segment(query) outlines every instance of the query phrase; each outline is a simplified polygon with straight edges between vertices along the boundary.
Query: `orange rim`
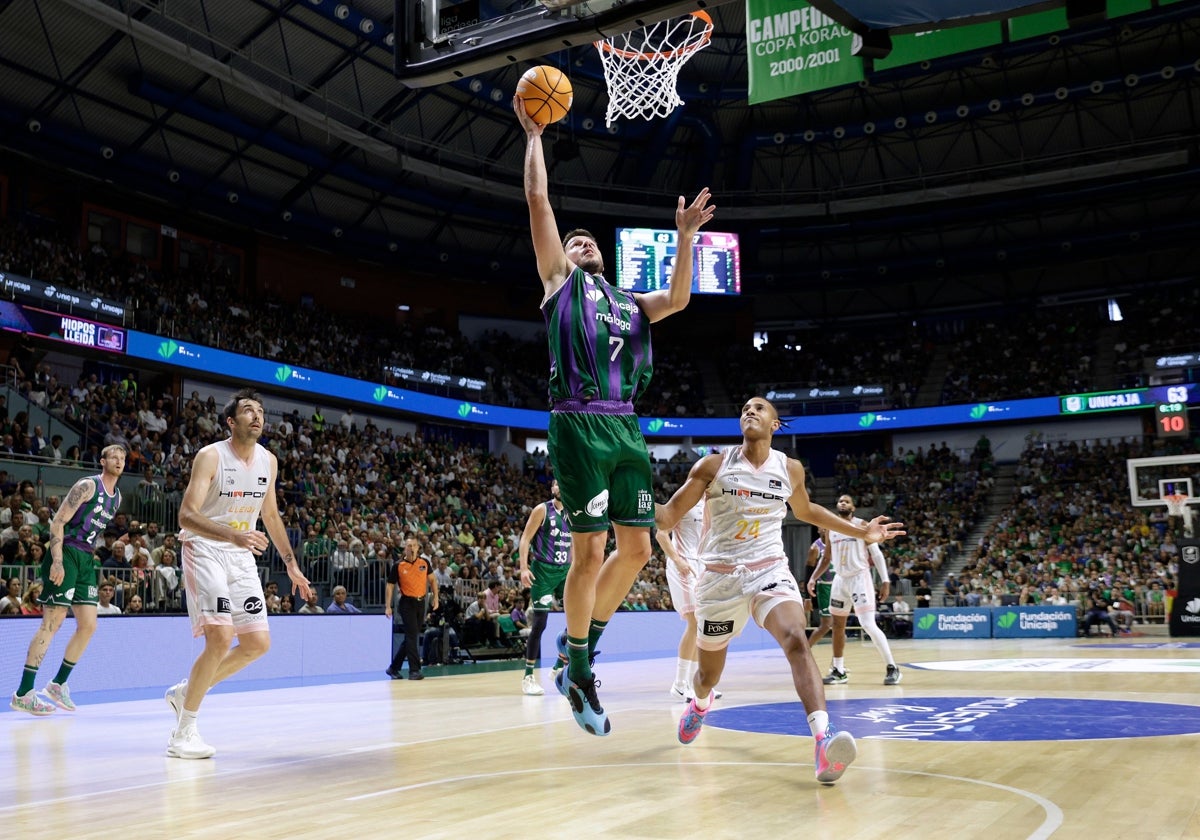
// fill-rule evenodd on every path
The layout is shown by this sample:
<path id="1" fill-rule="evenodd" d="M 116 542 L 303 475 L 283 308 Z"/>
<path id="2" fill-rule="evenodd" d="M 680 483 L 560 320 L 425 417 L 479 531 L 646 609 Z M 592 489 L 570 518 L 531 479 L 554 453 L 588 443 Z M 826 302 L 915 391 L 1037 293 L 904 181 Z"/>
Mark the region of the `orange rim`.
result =
<path id="1" fill-rule="evenodd" d="M 664 51 L 646 52 L 618 49 L 607 40 L 599 40 L 594 42 L 596 47 L 601 50 L 628 60 L 654 61 L 660 59 L 671 59 L 689 55 L 707 44 L 711 39 L 713 23 L 709 14 L 703 10 L 698 10 L 691 13 L 692 16 L 702 21 L 705 27 L 701 36 L 695 43 L 687 44 L 672 50 Z"/>

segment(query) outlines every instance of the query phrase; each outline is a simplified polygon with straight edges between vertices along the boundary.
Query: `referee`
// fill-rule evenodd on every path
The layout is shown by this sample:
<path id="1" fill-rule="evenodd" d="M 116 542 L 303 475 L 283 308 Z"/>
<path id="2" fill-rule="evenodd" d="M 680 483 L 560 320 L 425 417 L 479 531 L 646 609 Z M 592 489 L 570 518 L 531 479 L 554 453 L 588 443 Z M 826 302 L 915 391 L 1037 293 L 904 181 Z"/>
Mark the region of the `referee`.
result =
<path id="1" fill-rule="evenodd" d="M 418 555 L 419 542 L 411 537 L 406 540 L 403 557 L 388 570 L 385 597 L 385 614 L 391 618 L 395 586 L 400 585 L 399 613 L 405 629 L 405 640 L 403 649 L 397 652 L 386 672 L 392 679 L 399 679 L 404 657 L 409 661 L 409 680 L 423 679 L 419 649 L 419 639 L 424 620 L 425 595 L 432 588 L 432 609 L 437 610 L 439 606 L 438 585 L 427 560 Z"/>

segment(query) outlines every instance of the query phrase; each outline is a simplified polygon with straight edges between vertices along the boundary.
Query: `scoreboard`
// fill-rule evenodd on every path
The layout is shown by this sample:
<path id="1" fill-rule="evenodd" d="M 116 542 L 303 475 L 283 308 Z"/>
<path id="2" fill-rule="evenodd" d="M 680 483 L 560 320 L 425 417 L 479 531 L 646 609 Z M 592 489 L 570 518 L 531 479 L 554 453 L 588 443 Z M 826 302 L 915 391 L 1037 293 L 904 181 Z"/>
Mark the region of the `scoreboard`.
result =
<path id="1" fill-rule="evenodd" d="M 616 283 L 618 287 L 637 292 L 647 292 L 667 288 L 679 248 L 677 231 L 642 228 L 618 228 L 616 232 Z M 698 294 L 739 295 L 741 283 L 739 242 L 737 234 L 699 231 L 691 243 L 693 258 L 692 291 Z"/>

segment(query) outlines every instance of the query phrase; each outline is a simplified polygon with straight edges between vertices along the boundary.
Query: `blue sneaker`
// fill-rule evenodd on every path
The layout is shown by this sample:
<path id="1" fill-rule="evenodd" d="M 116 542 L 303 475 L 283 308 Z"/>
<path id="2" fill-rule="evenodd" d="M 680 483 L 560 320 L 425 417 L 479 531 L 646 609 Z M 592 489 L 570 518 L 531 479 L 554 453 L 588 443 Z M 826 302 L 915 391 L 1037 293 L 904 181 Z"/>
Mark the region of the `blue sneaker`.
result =
<path id="1" fill-rule="evenodd" d="M 858 755 L 855 740 L 850 733 L 837 730 L 831 723 L 822 735 L 818 736 L 815 747 L 815 762 L 816 780 L 824 784 L 832 784 L 838 780 Z"/>
<path id="2" fill-rule="evenodd" d="M 697 707 L 694 699 L 689 699 L 687 708 L 679 723 L 678 730 L 678 738 L 681 744 L 690 744 L 698 735 L 702 727 L 704 717 L 709 709 L 702 710 Z M 711 705 L 713 697 L 710 692 L 709 701 Z"/>
<path id="3" fill-rule="evenodd" d="M 593 676 L 576 684 L 568 675 L 569 669 L 564 668 L 556 675 L 555 682 L 559 689 L 567 698 L 571 706 L 574 717 L 579 726 L 590 734 L 605 737 L 611 730 L 610 723 L 598 699 L 596 690 L 600 683 Z"/>
<path id="4" fill-rule="evenodd" d="M 568 689 L 565 683 L 568 668 L 565 666 L 554 671 L 554 684 L 561 695 L 569 699 Z"/>

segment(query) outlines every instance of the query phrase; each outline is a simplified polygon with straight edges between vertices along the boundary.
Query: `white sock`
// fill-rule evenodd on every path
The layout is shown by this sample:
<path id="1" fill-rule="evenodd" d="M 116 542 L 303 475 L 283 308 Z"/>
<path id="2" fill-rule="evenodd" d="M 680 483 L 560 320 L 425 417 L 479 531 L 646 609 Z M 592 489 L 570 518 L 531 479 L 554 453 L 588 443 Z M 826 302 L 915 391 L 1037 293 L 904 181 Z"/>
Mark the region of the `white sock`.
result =
<path id="1" fill-rule="evenodd" d="M 832 657 L 832 667 L 838 671 L 845 672 L 844 657 Z"/>
<path id="2" fill-rule="evenodd" d="M 178 729 L 183 729 L 190 725 L 191 726 L 195 726 L 197 719 L 198 711 L 190 711 L 186 709 L 182 710 L 179 722 Z"/>
<path id="3" fill-rule="evenodd" d="M 677 658 L 675 684 L 685 684 L 690 685 L 693 672 L 693 667 L 697 664 L 695 660 L 689 660 L 681 658 Z"/>
<path id="4" fill-rule="evenodd" d="M 815 737 L 823 735 L 829 724 L 829 717 L 827 711 L 816 711 L 806 717 L 809 724 L 811 733 Z"/>
<path id="5" fill-rule="evenodd" d="M 701 701 L 699 697 L 694 700 L 697 709 L 704 711 L 708 709 L 711 704 L 713 699 L 713 694 L 711 692 Z"/>

